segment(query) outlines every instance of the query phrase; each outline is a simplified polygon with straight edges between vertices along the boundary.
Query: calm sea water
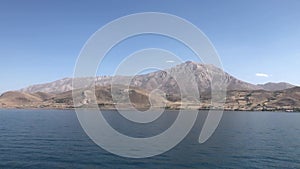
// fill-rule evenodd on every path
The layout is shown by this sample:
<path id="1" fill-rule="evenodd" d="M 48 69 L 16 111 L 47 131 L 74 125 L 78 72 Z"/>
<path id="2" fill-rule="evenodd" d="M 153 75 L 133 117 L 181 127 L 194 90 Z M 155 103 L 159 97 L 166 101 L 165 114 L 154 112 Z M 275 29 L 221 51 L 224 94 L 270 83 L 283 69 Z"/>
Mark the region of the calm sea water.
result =
<path id="1" fill-rule="evenodd" d="M 181 143 L 171 150 L 161 155 L 145 159 L 132 159 L 119 157 L 111 154 L 102 149 L 93 143 L 83 131 L 77 119 L 74 111 L 70 110 L 0 110 L 0 168 L 68 168 L 171 168 L 300 168 L 300 113 L 260 112 L 225 112 L 220 124 L 213 136 L 205 144 L 199 144 L 197 140 L 207 113 L 201 111 L 194 127 L 190 133 Z M 176 117 L 177 113 L 172 111 L 164 113 L 158 120 L 151 124 L 143 126 L 135 123 L 131 123 L 120 117 L 119 114 L 113 111 L 105 111 L 105 116 L 112 126 L 125 134 L 139 137 L 145 137 L 158 134 L 170 126 Z"/>

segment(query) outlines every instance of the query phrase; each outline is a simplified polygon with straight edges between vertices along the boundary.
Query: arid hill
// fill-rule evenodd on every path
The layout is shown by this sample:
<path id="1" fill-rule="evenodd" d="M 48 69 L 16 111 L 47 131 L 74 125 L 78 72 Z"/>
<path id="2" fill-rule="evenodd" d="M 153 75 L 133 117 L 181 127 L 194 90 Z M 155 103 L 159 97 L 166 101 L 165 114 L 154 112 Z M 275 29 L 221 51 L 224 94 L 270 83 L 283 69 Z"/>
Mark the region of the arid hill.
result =
<path id="1" fill-rule="evenodd" d="M 165 97 L 164 95 L 158 94 L 151 94 L 144 90 L 133 87 L 129 89 L 120 86 L 115 92 L 113 97 L 109 86 L 96 87 L 95 91 L 97 99 L 97 103 L 100 108 L 107 109 L 114 109 L 116 104 L 125 109 L 130 108 L 130 105 L 138 109 L 143 110 L 147 109 L 151 106 L 150 101 L 154 107 L 165 107 L 169 109 L 177 109 L 181 108 L 186 109 L 198 109 L 221 108 L 219 104 L 211 105 L 211 95 L 209 92 L 201 93 L 200 104 L 196 104 L 188 99 L 182 98 L 184 100 Z M 300 87 L 294 87 L 294 88 L 278 91 L 252 90 L 254 91 L 243 90 L 228 91 L 224 108 L 226 110 L 272 111 L 280 110 L 283 111 L 300 111 Z M 0 104 L 2 108 L 57 108 L 61 109 L 74 107 L 72 95 L 72 91 L 69 91 L 54 95 L 55 94 L 50 95 L 46 93 L 41 93 L 32 94 L 20 92 L 7 92 L 0 96 Z M 79 95 L 83 101 L 76 107 L 87 106 L 91 101 L 88 95 L 92 92 L 88 89 Z"/>
<path id="2" fill-rule="evenodd" d="M 95 94 L 97 99 L 97 103 L 100 108 L 104 108 L 111 109 L 115 108 L 115 104 L 119 104 L 122 108 L 130 108 L 131 104 L 134 108 L 141 109 L 147 109 L 151 106 L 150 102 L 155 105 L 160 106 L 167 102 L 164 98 L 158 94 L 151 94 L 146 91 L 139 89 L 135 87 L 127 88 L 124 86 L 117 86 L 115 92 L 111 93 L 111 86 L 104 86 L 98 87 L 98 85 L 95 89 Z M 13 92 L 6 92 L 0 96 L 0 107 L 5 108 L 62 108 L 74 108 L 72 91 L 69 91 L 57 94 L 51 94 L 40 92 L 33 94 L 15 91 Z M 86 89 L 86 90 L 78 95 L 82 101 L 80 105 L 76 105 L 79 107 L 84 106 L 89 104 L 91 100 L 89 96 L 92 92 L 90 89 Z M 75 90 L 74 93 L 79 92 Z"/>

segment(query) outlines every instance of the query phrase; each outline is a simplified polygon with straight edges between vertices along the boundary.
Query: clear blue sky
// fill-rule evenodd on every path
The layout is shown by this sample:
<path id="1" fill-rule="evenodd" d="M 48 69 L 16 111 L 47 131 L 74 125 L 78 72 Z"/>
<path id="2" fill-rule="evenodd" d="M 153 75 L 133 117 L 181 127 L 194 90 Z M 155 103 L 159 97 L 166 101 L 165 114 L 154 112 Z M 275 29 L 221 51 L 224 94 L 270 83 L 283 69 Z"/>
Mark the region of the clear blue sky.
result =
<path id="1" fill-rule="evenodd" d="M 163 12 L 173 14 L 186 19 L 200 28 L 210 39 L 219 53 L 225 71 L 242 80 L 253 83 L 264 83 L 270 81 L 275 82 L 284 81 L 294 84 L 300 85 L 300 78 L 298 74 L 300 69 L 300 0 L 228 0 L 224 1 L 214 0 L 201 1 L 197 0 L 117 0 L 83 1 L 51 0 L 18 0 L 1 0 L 0 5 L 0 54 L 1 60 L 0 65 L 1 75 L 0 92 L 17 89 L 33 84 L 47 82 L 66 77 L 72 77 L 76 59 L 82 47 L 88 38 L 98 29 L 107 23 L 122 16 L 139 12 Z M 100 67 L 100 75 L 112 74 L 111 68 L 120 60 L 119 54 L 124 55 L 144 47 L 159 47 L 167 49 L 179 55 L 185 60 L 190 60 L 189 52 L 182 49 L 174 42 L 165 43 L 166 39 L 153 36 L 154 37 L 138 37 L 130 39 L 128 44 L 120 47 L 113 52 L 104 67 Z"/>

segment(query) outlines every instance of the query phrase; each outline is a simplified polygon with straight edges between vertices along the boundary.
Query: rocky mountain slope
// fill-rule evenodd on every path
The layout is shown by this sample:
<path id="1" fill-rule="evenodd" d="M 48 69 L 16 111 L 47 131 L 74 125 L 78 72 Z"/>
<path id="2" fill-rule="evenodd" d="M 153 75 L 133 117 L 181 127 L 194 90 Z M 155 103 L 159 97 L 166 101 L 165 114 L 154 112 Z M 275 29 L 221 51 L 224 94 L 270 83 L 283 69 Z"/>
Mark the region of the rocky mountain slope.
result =
<path id="1" fill-rule="evenodd" d="M 228 86 L 228 90 L 254 90 L 263 89 L 262 87 L 245 82 L 237 79 L 227 73 L 216 67 L 212 65 L 201 64 L 189 61 L 163 71 L 158 71 L 142 75 L 138 75 L 134 77 L 119 76 L 115 77 L 103 76 L 95 78 L 95 84 L 98 86 L 105 86 L 110 85 L 113 78 L 116 84 L 122 84 L 126 79 L 131 79 L 131 85 L 137 87 L 142 88 L 146 90 L 152 90 L 158 88 L 167 91 L 177 90 L 177 85 L 171 85 L 176 83 L 174 78 L 169 75 L 175 75 L 178 77 L 184 77 L 189 80 L 191 79 L 195 80 L 201 92 L 205 91 L 210 90 L 210 85 L 214 75 L 224 75 L 223 83 Z M 40 92 L 51 93 L 60 93 L 72 90 L 72 78 L 66 78 L 48 83 L 35 85 L 24 88 L 20 90 L 21 92 L 32 93 Z"/>

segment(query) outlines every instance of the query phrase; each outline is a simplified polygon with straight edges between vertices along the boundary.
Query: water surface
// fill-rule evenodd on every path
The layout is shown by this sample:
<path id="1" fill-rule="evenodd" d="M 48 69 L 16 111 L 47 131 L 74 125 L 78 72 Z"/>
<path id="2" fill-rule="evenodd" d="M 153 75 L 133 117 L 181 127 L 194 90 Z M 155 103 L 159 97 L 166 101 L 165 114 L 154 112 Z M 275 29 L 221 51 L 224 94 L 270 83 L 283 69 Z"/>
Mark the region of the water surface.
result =
<path id="1" fill-rule="evenodd" d="M 0 168 L 98 168 L 193 168 L 300 168 L 300 113 L 262 112 L 225 112 L 220 124 L 213 136 L 205 144 L 198 144 L 198 138 L 207 112 L 201 111 L 194 127 L 190 133 L 181 143 L 171 150 L 161 155 L 145 159 L 132 159 L 119 157 L 109 153 L 99 147 L 91 141 L 82 129 L 76 117 L 76 113 L 72 110 L 0 110 Z M 130 122 L 124 119 L 115 111 L 106 111 L 104 114 L 111 125 L 122 133 L 136 137 L 147 137 L 158 134 L 168 128 L 172 123 L 176 117 L 177 111 L 169 111 L 152 124 L 142 125 Z M 112 144 L 117 143 L 117 140 L 112 140 Z"/>

